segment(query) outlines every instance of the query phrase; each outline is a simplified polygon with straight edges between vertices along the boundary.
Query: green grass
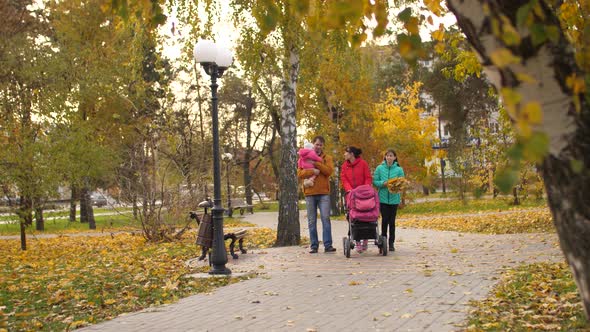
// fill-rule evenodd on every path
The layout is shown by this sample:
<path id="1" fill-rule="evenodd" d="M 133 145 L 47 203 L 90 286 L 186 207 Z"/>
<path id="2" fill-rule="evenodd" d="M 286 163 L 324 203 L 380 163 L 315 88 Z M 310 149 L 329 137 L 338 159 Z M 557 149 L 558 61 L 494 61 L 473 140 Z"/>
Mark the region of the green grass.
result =
<path id="1" fill-rule="evenodd" d="M 543 200 L 528 200 L 517 206 L 510 205 L 511 200 L 506 198 L 487 199 L 472 199 L 465 202 L 458 200 L 451 200 L 415 203 L 409 201 L 406 206 L 400 209 L 397 216 L 404 217 L 413 215 L 461 213 L 470 213 L 484 211 L 502 211 L 513 209 L 545 207 L 547 203 Z M 88 225 L 78 222 L 68 222 L 69 210 L 45 212 L 45 232 L 36 232 L 34 225 L 27 228 L 27 234 L 57 233 L 89 231 Z M 138 229 L 142 226 L 131 217 L 130 209 L 122 209 L 123 214 L 117 214 L 105 216 L 95 215 L 97 231 L 108 231 L 132 228 Z M 254 212 L 277 212 L 279 207 L 277 201 L 270 201 L 262 204 L 258 203 L 254 205 Z M 6 224 L 0 224 L 0 235 L 14 235 L 19 234 L 20 230 L 17 222 Z M 114 212 L 113 209 L 94 209 L 95 214 Z M 16 220 L 16 216 L 1 216 L 0 221 Z M 305 210 L 305 202 L 299 202 L 299 210 Z M 236 220 L 235 226 L 251 226 L 244 224 L 240 225 Z M 334 219 L 343 219 L 345 216 L 335 216 Z M 227 224 L 235 223 L 226 217 Z"/>
<path id="2" fill-rule="evenodd" d="M 71 222 L 66 218 L 45 220 L 45 231 L 37 231 L 34 224 L 26 228 L 26 234 L 31 235 L 61 233 L 86 232 L 99 232 L 123 230 L 141 230 L 141 225 L 140 221 L 134 220 L 130 213 L 118 214 L 111 215 L 95 216 L 96 230 L 90 230 L 88 223 L 81 223 L 78 218 L 76 222 Z M 20 234 L 20 224 L 17 222 L 8 224 L 0 224 L 0 235 L 16 235 Z M 240 219 L 224 217 L 224 223 L 225 227 L 251 227 L 255 225 L 241 221 Z M 176 225 L 176 227 L 184 227 L 188 220 L 175 222 L 173 221 L 167 223 Z M 192 220 L 189 227 L 197 228 L 197 224 Z"/>
<path id="3" fill-rule="evenodd" d="M 406 205 L 398 210 L 398 216 L 408 215 L 458 213 L 470 213 L 482 211 L 503 211 L 515 209 L 540 208 L 547 207 L 547 202 L 543 199 L 539 200 L 533 199 L 523 200 L 520 205 L 512 205 L 512 197 L 504 196 L 500 196 L 494 199 L 489 197 L 477 199 L 473 198 L 462 201 L 458 198 L 454 198 L 451 194 L 446 194 L 448 200 L 425 202 L 413 202 L 409 200 Z M 264 208 L 255 204 L 255 211 L 267 211 L 278 212 L 278 202 L 269 202 Z M 299 210 L 306 210 L 305 202 L 299 202 Z M 445 194 L 435 194 L 427 197 L 438 196 L 436 197 L 444 196 Z M 344 217 L 342 214 L 340 217 Z"/>
<path id="4" fill-rule="evenodd" d="M 45 220 L 45 231 L 37 231 L 34 224 L 26 228 L 27 234 L 60 233 L 69 232 L 91 231 L 87 223 L 81 223 L 78 218 L 76 222 L 71 222 L 66 218 L 61 219 L 55 219 Z M 109 216 L 95 216 L 96 228 L 97 231 L 112 230 L 128 228 L 140 228 L 140 223 L 135 221 L 130 216 L 114 215 Z M 17 222 L 7 224 L 0 224 L 0 235 L 15 235 L 20 233 L 20 224 Z"/>
<path id="5" fill-rule="evenodd" d="M 260 203 L 255 201 L 253 205 L 254 205 L 254 211 L 265 212 L 278 212 L 279 208 L 279 203 L 276 201 L 272 201 Z M 299 210 L 305 210 L 306 208 L 305 202 L 299 202 L 298 204 Z"/>
<path id="6" fill-rule="evenodd" d="M 512 200 L 505 198 L 497 198 L 495 199 L 486 198 L 482 199 L 474 199 L 463 201 L 457 199 L 453 200 L 449 200 L 425 202 L 416 203 L 412 202 L 407 202 L 406 206 L 398 210 L 398 216 L 410 215 L 431 214 L 458 213 L 468 213 L 484 211 L 503 211 L 511 209 L 518 209 L 529 208 L 546 207 L 547 205 L 546 200 L 527 200 L 518 205 L 511 205 Z"/>
<path id="7" fill-rule="evenodd" d="M 43 215 L 45 219 L 54 218 L 69 218 L 69 210 L 65 209 L 61 210 L 44 211 Z M 116 212 L 127 213 L 132 210 L 129 208 L 124 208 L 115 210 L 107 208 L 94 208 L 93 210 L 95 214 L 104 213 L 112 213 Z M 18 219 L 18 217 L 13 211 L 0 216 L 0 221 L 14 221 Z M 76 210 L 79 217 L 80 210 Z"/>

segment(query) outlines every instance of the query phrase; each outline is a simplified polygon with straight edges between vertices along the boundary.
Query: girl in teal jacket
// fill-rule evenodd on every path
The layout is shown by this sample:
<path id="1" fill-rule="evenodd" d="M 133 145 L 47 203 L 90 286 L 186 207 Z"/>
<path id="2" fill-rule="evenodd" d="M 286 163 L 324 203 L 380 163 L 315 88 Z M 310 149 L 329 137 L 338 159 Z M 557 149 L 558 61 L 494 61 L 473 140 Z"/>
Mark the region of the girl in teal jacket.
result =
<path id="1" fill-rule="evenodd" d="M 403 169 L 399 166 L 396 153 L 393 149 L 388 149 L 385 155 L 384 160 L 375 170 L 373 177 L 373 183 L 378 189 L 380 204 L 380 211 L 382 219 L 381 230 L 381 235 L 386 237 L 389 229 L 389 251 L 395 251 L 394 243 L 395 241 L 395 222 L 398 205 L 400 204 L 401 198 L 400 193 L 391 193 L 388 189 L 386 184 L 389 179 L 401 177 L 405 176 Z"/>

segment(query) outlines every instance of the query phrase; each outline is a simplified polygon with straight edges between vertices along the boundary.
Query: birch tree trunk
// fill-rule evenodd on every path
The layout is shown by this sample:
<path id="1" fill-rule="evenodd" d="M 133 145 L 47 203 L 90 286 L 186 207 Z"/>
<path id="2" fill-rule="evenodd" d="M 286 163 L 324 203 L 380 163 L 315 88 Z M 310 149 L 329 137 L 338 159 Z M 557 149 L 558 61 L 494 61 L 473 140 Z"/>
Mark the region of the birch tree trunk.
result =
<path id="1" fill-rule="evenodd" d="M 281 118 L 281 171 L 279 175 L 280 198 L 279 203 L 279 215 L 276 246 L 282 246 L 297 245 L 300 241 L 300 230 L 298 204 L 298 194 L 296 160 L 297 155 L 296 148 L 297 141 L 296 120 L 296 91 L 300 60 L 298 50 L 292 45 L 288 51 L 288 59 L 285 77 L 283 80 L 282 95 Z"/>
<path id="2" fill-rule="evenodd" d="M 517 12 L 522 6 L 528 4 L 530 0 L 470 0 L 448 0 L 448 7 L 455 14 L 460 27 L 479 56 L 487 75 L 498 89 L 510 88 L 521 95 L 520 106 L 536 101 L 542 106 L 542 121 L 535 129 L 548 135 L 548 152 L 539 166 L 546 186 L 549 204 L 560 241 L 561 248 L 573 272 L 584 306 L 587 317 L 590 316 L 590 109 L 582 91 L 577 96 L 565 80 L 575 74 L 579 77 L 586 76 L 576 64 L 573 47 L 559 28 L 559 35 L 535 45 L 528 29 L 518 28 L 521 40 L 518 45 L 506 45 L 501 33 L 494 34 L 493 26 L 507 18 L 513 27 L 517 27 Z M 535 13 L 535 18 L 545 26 L 561 27 L 555 14 L 555 9 L 548 7 L 544 1 L 538 2 L 544 18 Z M 502 49 L 508 49 L 519 59 L 503 66 L 495 65 L 492 56 Z M 534 80 L 521 80 L 526 75 Z M 577 110 L 574 101 L 576 97 L 579 102 Z"/>

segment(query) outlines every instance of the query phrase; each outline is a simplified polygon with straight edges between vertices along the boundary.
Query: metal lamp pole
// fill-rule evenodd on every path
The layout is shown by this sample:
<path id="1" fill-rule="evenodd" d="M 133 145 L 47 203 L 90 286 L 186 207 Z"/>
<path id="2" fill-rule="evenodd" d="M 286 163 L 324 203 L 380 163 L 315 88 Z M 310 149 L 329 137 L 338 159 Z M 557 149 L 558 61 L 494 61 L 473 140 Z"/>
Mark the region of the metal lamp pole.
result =
<path id="1" fill-rule="evenodd" d="M 213 233 L 213 238 L 211 262 L 212 267 L 208 274 L 215 274 L 228 275 L 232 272 L 225 266 L 227 262 L 227 254 L 223 237 L 223 208 L 221 202 L 220 158 L 219 145 L 218 106 L 217 90 L 218 86 L 217 79 L 221 77 L 224 71 L 231 65 L 233 58 L 230 51 L 217 45 L 211 41 L 201 40 L 195 46 L 194 51 L 194 55 L 196 62 L 201 64 L 207 74 L 211 76 L 212 108 L 212 120 L 213 154 L 214 188 L 214 205 L 212 209 Z"/>

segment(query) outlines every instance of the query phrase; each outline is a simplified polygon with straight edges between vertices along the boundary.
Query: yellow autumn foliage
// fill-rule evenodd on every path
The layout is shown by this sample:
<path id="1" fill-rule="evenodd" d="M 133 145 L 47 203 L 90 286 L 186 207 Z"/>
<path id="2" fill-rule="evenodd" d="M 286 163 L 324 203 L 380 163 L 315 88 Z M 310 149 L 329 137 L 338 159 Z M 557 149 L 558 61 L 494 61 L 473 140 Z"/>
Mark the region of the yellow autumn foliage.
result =
<path id="1" fill-rule="evenodd" d="M 375 106 L 374 121 L 375 126 L 373 137 L 382 147 L 383 152 L 388 148 L 393 148 L 397 153 L 399 162 L 408 177 L 419 181 L 426 176 L 427 170 L 424 161 L 431 158 L 434 152 L 431 145 L 435 139 L 435 133 L 436 125 L 434 116 L 424 116 L 425 112 L 419 105 L 419 96 L 422 82 L 415 82 L 406 86 L 403 92 L 398 92 L 393 89 L 388 89 L 380 102 Z"/>

